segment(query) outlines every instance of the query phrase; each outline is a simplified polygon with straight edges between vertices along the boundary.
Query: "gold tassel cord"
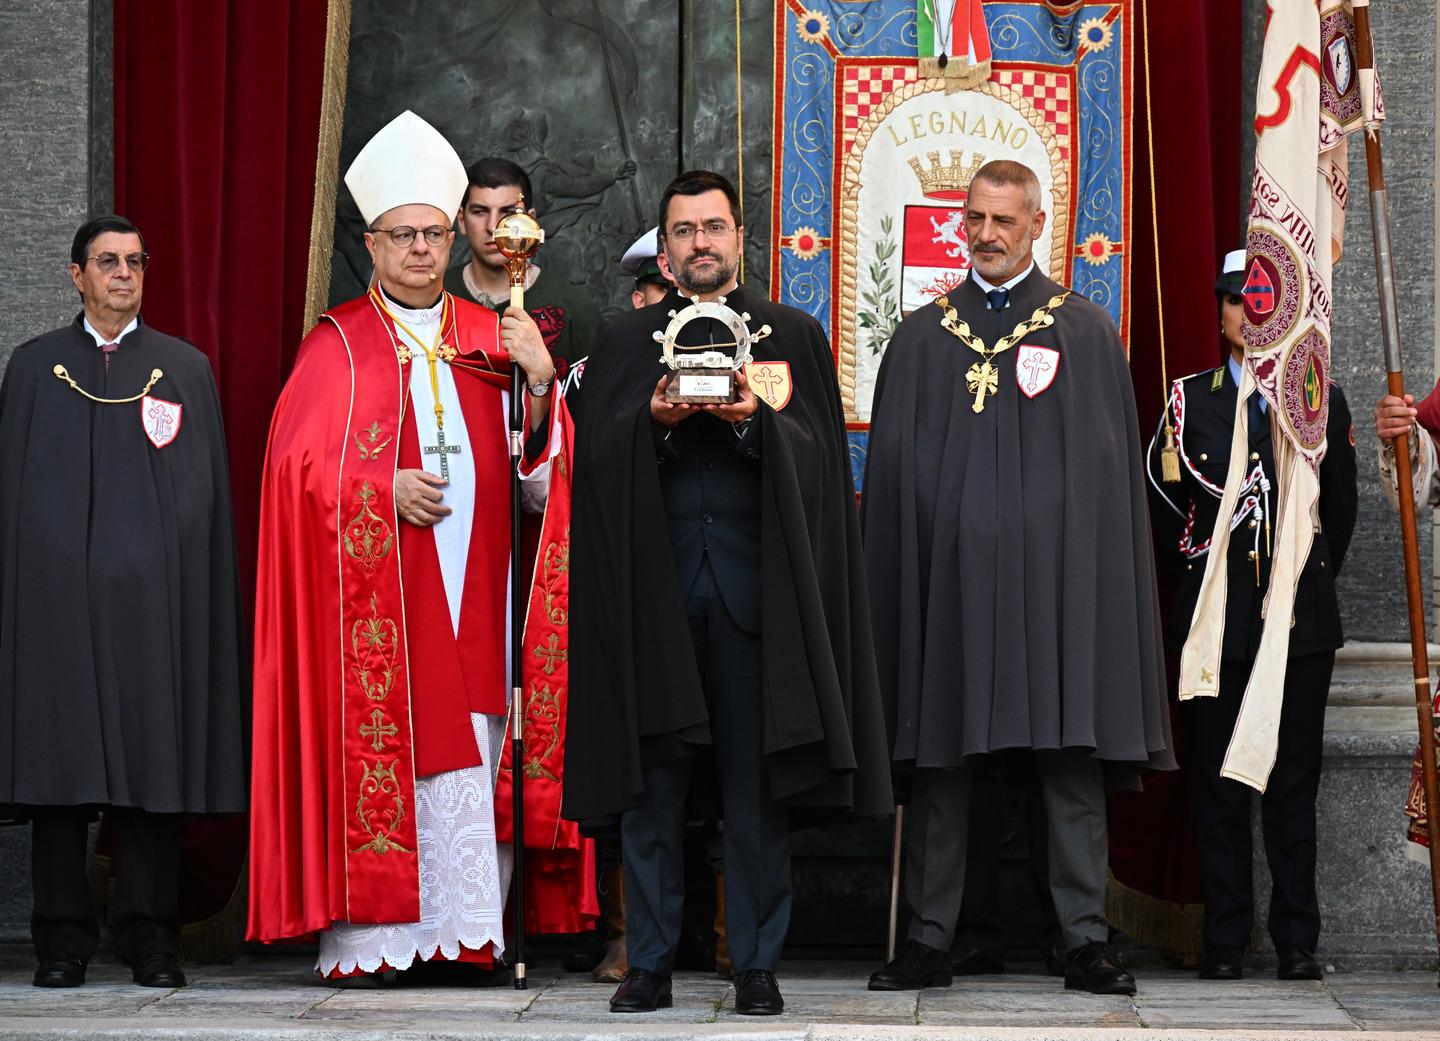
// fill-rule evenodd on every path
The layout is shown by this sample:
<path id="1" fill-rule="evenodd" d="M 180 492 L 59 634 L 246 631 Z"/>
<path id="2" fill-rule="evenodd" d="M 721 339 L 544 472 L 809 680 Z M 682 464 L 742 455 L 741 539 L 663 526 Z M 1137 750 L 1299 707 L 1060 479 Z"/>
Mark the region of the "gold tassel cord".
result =
<path id="1" fill-rule="evenodd" d="M 1159 343 L 1165 440 L 1161 453 L 1162 482 L 1167 483 L 1179 483 L 1181 479 L 1178 449 L 1175 442 L 1175 433 L 1169 410 L 1169 396 L 1170 386 L 1167 369 L 1160 255 L 1160 236 L 1154 155 L 1150 64 L 1149 60 L 1151 44 L 1148 32 L 1148 0 L 1140 0 L 1141 33 L 1144 43 L 1144 60 L 1147 145 L 1149 165 L 1150 197 L 1154 243 L 1157 317 L 1159 332 Z"/>
<path id="2" fill-rule="evenodd" d="M 163 371 L 158 368 L 152 369 L 149 380 L 140 392 L 132 396 L 124 398 L 103 398 L 92 394 L 81 387 L 69 374 L 64 365 L 58 364 L 53 367 L 53 372 L 56 377 L 66 383 L 70 388 L 86 398 L 98 404 L 115 405 L 134 403 L 145 397 L 163 376 Z"/>

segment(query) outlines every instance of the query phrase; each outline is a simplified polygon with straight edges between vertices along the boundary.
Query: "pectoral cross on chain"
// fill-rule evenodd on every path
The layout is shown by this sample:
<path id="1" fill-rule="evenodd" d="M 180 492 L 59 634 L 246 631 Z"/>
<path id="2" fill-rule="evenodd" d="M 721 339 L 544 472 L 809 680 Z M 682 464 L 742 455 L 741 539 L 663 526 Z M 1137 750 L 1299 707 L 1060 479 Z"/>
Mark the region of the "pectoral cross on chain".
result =
<path id="1" fill-rule="evenodd" d="M 973 364 L 967 371 L 966 380 L 968 389 L 975 394 L 975 399 L 971 410 L 976 413 L 983 411 L 986 394 L 995 394 L 998 389 L 998 369 L 988 358 L 982 362 Z"/>
<path id="2" fill-rule="evenodd" d="M 439 455 L 440 469 L 440 474 L 443 480 L 448 482 L 449 478 L 447 455 L 461 453 L 461 446 L 453 444 L 446 444 L 443 425 L 437 427 L 437 445 L 422 447 L 422 453 L 427 455 L 434 454 Z"/>

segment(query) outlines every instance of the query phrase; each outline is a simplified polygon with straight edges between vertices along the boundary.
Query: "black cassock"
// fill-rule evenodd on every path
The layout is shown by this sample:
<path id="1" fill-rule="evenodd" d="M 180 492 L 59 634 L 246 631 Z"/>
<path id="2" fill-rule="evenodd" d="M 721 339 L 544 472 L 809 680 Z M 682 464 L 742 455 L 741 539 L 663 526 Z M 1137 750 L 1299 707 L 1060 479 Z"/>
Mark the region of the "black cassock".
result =
<path id="1" fill-rule="evenodd" d="M 208 360 L 190 344 L 140 325 L 111 353 L 109 365 L 78 320 L 17 347 L 0 384 L 0 802 L 17 806 L 112 805 L 163 813 L 240 811 L 247 805 L 248 697 L 241 657 L 242 639 L 225 443 L 215 384 Z M 181 407 L 169 428 L 156 428 L 159 441 L 179 422 L 174 438 L 158 449 L 145 432 L 141 402 L 105 405 L 89 400 L 56 377 L 61 364 L 80 387 L 100 398 L 125 398 L 139 393 L 156 367 L 164 373 L 149 395 Z"/>
<path id="2" fill-rule="evenodd" d="M 595 823 L 631 808 L 643 788 L 642 771 L 710 741 L 706 705 L 671 551 L 648 402 L 665 368 L 653 336 L 686 301 L 672 292 L 663 302 L 607 320 L 586 363 L 584 409 L 577 434 L 572 533 L 571 690 L 567 722 L 564 815 Z M 761 424 L 760 513 L 764 750 L 771 796 L 794 807 L 880 815 L 893 809 L 848 449 L 830 352 L 822 328 L 810 317 L 742 289 L 730 294 L 728 306 L 750 314 L 752 331 L 768 323 L 773 333 L 754 346 L 755 361 L 788 361 L 794 390 L 782 411 L 760 403 L 754 421 Z M 699 320 L 684 327 L 680 342 L 693 345 L 732 339 L 720 324 Z"/>
<path id="3" fill-rule="evenodd" d="M 1054 380 L 1030 398 L 1017 385 L 1018 346 L 997 355 L 998 387 L 977 414 L 965 373 L 981 357 L 941 326 L 942 312 L 934 302 L 908 315 L 892 338 L 879 373 L 873 408 L 862 510 L 878 662 L 897 767 L 956 767 L 969 755 L 1007 749 L 1090 747 L 1098 758 L 1125 767 L 1173 768 L 1154 563 L 1132 385 L 1122 345 L 1107 313 L 1076 293 L 1052 312 L 1055 324 L 1029 334 L 1020 344 L 1050 348 Z M 949 303 L 989 347 L 1064 289 L 1035 271 L 1013 289 L 1000 323 L 970 278 L 949 294 Z"/>

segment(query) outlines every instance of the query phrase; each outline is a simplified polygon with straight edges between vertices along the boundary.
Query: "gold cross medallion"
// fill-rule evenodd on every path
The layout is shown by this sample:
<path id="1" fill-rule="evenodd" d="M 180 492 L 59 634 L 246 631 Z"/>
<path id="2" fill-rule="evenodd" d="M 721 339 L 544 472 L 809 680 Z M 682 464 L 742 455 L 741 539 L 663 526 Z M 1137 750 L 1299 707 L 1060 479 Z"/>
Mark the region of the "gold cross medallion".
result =
<path id="1" fill-rule="evenodd" d="M 967 387 L 976 396 L 971 410 L 977 414 L 983 411 L 985 397 L 998 391 L 998 369 L 987 359 L 971 365 L 966 374 Z"/>

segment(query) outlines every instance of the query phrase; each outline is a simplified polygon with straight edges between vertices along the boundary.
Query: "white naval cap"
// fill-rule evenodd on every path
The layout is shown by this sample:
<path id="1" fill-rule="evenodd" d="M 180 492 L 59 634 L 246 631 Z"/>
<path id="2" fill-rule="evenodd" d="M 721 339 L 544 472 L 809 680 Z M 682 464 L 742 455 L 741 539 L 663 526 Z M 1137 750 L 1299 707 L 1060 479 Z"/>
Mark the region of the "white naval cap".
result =
<path id="1" fill-rule="evenodd" d="M 412 111 L 406 110 L 377 132 L 361 150 L 346 172 L 344 180 L 354 199 L 367 226 L 373 226 L 380 216 L 397 206 L 419 204 L 432 206 L 452 219 L 459 210 L 468 186 L 468 178 L 462 161 L 451 145 L 439 131 Z"/>
<path id="2" fill-rule="evenodd" d="M 1222 269 L 1223 273 L 1227 274 L 1245 271 L 1247 253 L 1245 249 L 1239 249 L 1228 252 L 1225 256 Z"/>
<path id="3" fill-rule="evenodd" d="M 647 260 L 653 262 L 659 253 L 658 240 L 658 226 L 643 234 L 630 246 L 622 257 L 620 263 L 621 269 L 633 276 L 639 276 Z"/>
<path id="4" fill-rule="evenodd" d="M 1216 294 L 1240 295 L 1244 286 L 1247 261 L 1247 250 L 1238 248 L 1227 253 L 1224 258 L 1221 271 L 1217 278 L 1215 289 Z"/>

